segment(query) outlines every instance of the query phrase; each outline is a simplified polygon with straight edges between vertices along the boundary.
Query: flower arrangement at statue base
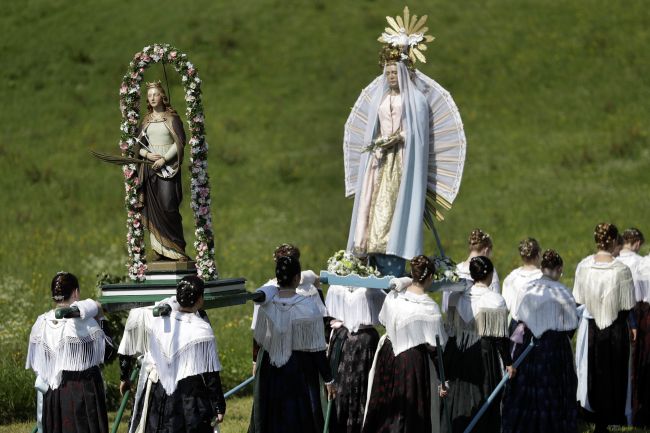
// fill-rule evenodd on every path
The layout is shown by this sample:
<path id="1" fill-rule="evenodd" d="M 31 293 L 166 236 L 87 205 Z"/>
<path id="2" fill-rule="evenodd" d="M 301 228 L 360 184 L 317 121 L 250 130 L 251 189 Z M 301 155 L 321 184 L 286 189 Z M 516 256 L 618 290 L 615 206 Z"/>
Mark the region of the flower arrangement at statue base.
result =
<path id="1" fill-rule="evenodd" d="M 379 277 L 380 273 L 373 267 L 362 262 L 362 260 L 350 253 L 343 250 L 338 250 L 333 256 L 328 259 L 327 271 L 340 276 L 345 276 L 353 274 L 362 277 L 374 276 Z"/>
<path id="2" fill-rule="evenodd" d="M 456 263 L 448 257 L 444 256 L 434 256 L 433 259 L 435 267 L 435 274 L 434 283 L 440 282 L 441 283 L 445 282 L 456 283 L 460 282 L 460 278 L 456 270 Z"/>

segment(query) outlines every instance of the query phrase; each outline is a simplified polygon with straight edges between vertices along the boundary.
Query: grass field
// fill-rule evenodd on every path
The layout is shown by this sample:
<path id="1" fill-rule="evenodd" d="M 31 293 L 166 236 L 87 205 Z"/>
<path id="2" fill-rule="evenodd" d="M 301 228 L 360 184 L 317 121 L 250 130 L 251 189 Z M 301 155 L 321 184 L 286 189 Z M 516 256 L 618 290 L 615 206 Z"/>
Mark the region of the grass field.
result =
<path id="1" fill-rule="evenodd" d="M 92 160 L 88 149 L 118 153 L 119 124 L 118 91 L 121 78 L 132 55 L 153 42 L 170 42 L 189 54 L 203 81 L 218 266 L 223 277 L 244 276 L 252 290 L 272 273 L 271 250 L 282 241 L 301 246 L 305 267 L 320 270 L 331 253 L 345 246 L 352 202 L 343 197 L 342 131 L 345 120 L 361 88 L 378 74 L 376 38 L 384 27 L 384 15 L 399 13 L 404 5 L 386 0 L 356 2 L 275 0 L 173 2 L 105 0 L 90 3 L 59 0 L 7 1 L 0 17 L 0 47 L 4 60 L 0 75 L 2 93 L 0 141 L 0 225 L 3 229 L 0 259 L 0 419 L 3 424 L 33 417 L 33 374 L 23 369 L 27 335 L 35 317 L 49 307 L 49 280 L 61 268 L 79 275 L 84 295 L 94 296 L 97 273 L 124 275 L 126 258 L 122 176 L 119 169 Z M 419 68 L 452 93 L 463 117 L 469 146 L 461 193 L 439 228 L 446 251 L 457 260 L 464 258 L 467 233 L 477 225 L 492 234 L 495 244 L 494 260 L 502 276 L 517 264 L 516 243 L 525 236 L 536 236 L 544 247 L 555 247 L 566 260 L 564 282 L 570 285 L 575 264 L 591 250 L 593 226 L 604 219 L 624 227 L 635 225 L 648 234 L 649 142 L 650 95 L 649 12 L 646 2 L 508 0 L 454 2 L 437 0 L 408 2 L 413 13 L 429 15 L 429 32 L 437 37 L 427 52 L 428 63 Z M 226 388 L 235 385 L 250 373 L 250 306 L 210 311 L 218 340 Z M 111 404 L 115 405 L 117 370 L 115 364 L 105 369 Z M 184 113 L 179 79 L 171 74 L 172 103 Z M 187 198 L 182 209 L 188 246 L 194 241 Z M 162 69 L 151 68 L 146 80 L 162 78 Z M 427 253 L 435 253 L 433 237 L 426 237 Z M 241 399 L 243 421 L 250 402 Z"/>

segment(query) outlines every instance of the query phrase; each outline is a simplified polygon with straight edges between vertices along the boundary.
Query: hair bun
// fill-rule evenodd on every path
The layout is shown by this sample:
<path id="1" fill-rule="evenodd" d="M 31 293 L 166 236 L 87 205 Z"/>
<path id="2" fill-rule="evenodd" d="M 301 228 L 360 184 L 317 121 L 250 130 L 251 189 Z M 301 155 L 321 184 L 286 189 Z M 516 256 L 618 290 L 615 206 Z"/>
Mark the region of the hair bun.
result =
<path id="1" fill-rule="evenodd" d="M 520 241 L 519 246 L 519 253 L 522 259 L 527 260 L 531 260 L 539 257 L 541 248 L 537 240 L 533 238 L 529 237 Z"/>
<path id="2" fill-rule="evenodd" d="M 489 234 L 478 228 L 471 231 L 468 241 L 470 251 L 480 251 L 486 248 L 492 248 L 492 240 Z"/>
<path id="3" fill-rule="evenodd" d="M 541 267 L 547 269 L 556 269 L 559 267 L 563 266 L 563 260 L 561 256 L 554 249 L 548 249 L 543 253 L 542 258 Z"/>
<path id="4" fill-rule="evenodd" d="M 600 223 L 595 227 L 594 232 L 594 239 L 596 243 L 598 248 L 602 250 L 608 250 L 615 246 L 618 240 L 619 235 L 617 227 L 613 224 L 609 223 Z"/>
<path id="5" fill-rule="evenodd" d="M 420 255 L 413 257 L 410 262 L 411 270 L 411 275 L 414 281 L 421 283 L 423 282 L 433 274 L 435 273 L 435 265 L 433 261 L 428 257 L 424 255 Z"/>
<path id="6" fill-rule="evenodd" d="M 471 278 L 475 281 L 483 281 L 487 279 L 494 271 L 494 267 L 491 261 L 488 257 L 482 256 L 478 256 L 471 259 L 469 264 L 470 274 Z"/>

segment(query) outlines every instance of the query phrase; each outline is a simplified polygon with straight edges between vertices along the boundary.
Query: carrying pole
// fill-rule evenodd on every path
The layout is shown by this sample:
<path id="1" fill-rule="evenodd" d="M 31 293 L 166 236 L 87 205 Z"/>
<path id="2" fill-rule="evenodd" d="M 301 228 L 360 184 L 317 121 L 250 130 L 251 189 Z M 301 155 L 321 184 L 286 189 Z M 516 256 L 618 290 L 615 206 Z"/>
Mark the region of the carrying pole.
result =
<path id="1" fill-rule="evenodd" d="M 444 371 L 443 354 L 443 350 L 440 341 L 439 335 L 436 335 L 436 353 L 438 361 L 438 366 L 441 382 L 441 386 L 444 390 L 446 380 Z M 451 432 L 452 430 L 452 425 L 451 418 L 447 402 L 443 400 L 443 408 L 444 412 L 448 425 L 448 431 Z"/>
<path id="2" fill-rule="evenodd" d="M 131 393 L 131 389 L 127 389 L 123 397 L 111 430 L 111 433 L 117 433 L 118 428 L 120 423 L 129 398 Z M 130 382 L 133 383 L 140 371 L 140 366 L 134 368 L 130 377 Z"/>
<path id="3" fill-rule="evenodd" d="M 479 421 L 482 416 L 487 410 L 492 402 L 496 399 L 497 395 L 505 385 L 509 378 L 507 371 L 495 389 L 490 395 L 479 411 L 472 420 L 468 426 L 464 431 L 464 433 L 470 433 Z M 531 341 L 527 348 L 526 348 L 513 364 L 513 367 L 516 369 L 522 363 L 525 358 L 534 347 L 534 339 L 531 339 Z"/>

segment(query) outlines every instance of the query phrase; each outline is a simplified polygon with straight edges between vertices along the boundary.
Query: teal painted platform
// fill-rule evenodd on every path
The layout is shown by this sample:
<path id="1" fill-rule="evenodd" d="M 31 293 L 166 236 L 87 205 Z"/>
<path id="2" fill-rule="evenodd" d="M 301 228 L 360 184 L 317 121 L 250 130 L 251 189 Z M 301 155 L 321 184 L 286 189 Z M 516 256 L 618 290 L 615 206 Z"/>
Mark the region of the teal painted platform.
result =
<path id="1" fill-rule="evenodd" d="M 126 310 L 155 304 L 156 302 L 176 294 L 176 282 L 168 280 L 154 283 L 150 281 L 143 283 L 121 284 L 107 284 L 101 286 L 102 296 L 97 300 L 103 304 L 105 310 L 110 312 Z M 219 308 L 244 304 L 256 295 L 245 290 L 245 278 L 233 278 L 205 281 L 204 309 Z"/>

